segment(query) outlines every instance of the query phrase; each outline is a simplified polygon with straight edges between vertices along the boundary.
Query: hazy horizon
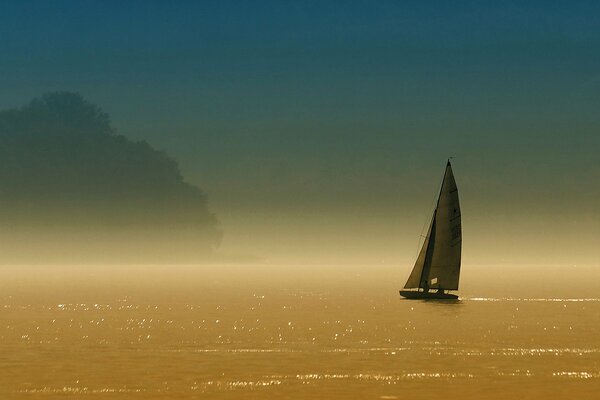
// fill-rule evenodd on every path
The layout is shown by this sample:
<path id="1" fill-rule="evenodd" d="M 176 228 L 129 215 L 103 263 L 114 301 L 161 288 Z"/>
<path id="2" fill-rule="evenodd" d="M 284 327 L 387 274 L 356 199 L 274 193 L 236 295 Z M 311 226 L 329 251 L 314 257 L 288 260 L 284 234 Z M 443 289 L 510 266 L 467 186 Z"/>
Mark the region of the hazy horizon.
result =
<path id="1" fill-rule="evenodd" d="M 463 210 L 464 265 L 493 262 L 599 265 L 600 214 L 598 210 L 600 169 L 598 161 L 600 117 L 597 112 L 600 62 L 595 50 L 600 44 L 600 9 L 597 3 L 585 1 L 549 6 L 544 2 L 490 4 L 434 2 L 416 5 L 392 1 L 336 3 L 308 2 L 301 4 L 268 1 L 259 3 L 84 3 L 63 1 L 50 5 L 40 2 L 31 7 L 18 3 L 2 4 L 0 16 L 2 87 L 0 110 L 19 107 L 46 92 L 74 91 L 107 112 L 116 133 L 134 141 L 143 140 L 177 160 L 184 181 L 203 190 L 223 232 L 220 253 L 247 255 L 271 262 L 372 262 L 413 263 L 420 234 L 430 215 L 447 157 L 452 157 Z"/>
<path id="2" fill-rule="evenodd" d="M 142 262 L 126 255 L 125 248 L 135 248 L 138 253 L 156 250 L 159 240 L 180 241 L 174 254 L 154 252 L 155 262 L 166 263 L 214 262 L 220 259 L 224 262 L 313 263 L 396 263 L 403 267 L 412 263 L 428 224 L 439 188 L 441 171 L 424 165 L 421 172 L 411 167 L 380 176 L 365 176 L 362 183 L 357 177 L 352 178 L 357 185 L 372 188 L 350 193 L 350 188 L 336 187 L 335 177 L 325 174 L 331 180 L 332 186 L 310 194 L 310 205 L 305 197 L 291 198 L 305 184 L 312 189 L 312 182 L 281 183 L 291 192 L 284 193 L 278 189 L 278 181 L 270 182 L 274 197 L 271 204 L 254 205 L 225 199 L 222 204 L 208 193 L 209 205 L 204 206 L 206 186 L 193 185 L 189 187 L 201 193 L 195 209 L 175 198 L 166 197 L 173 184 L 166 181 L 157 161 L 146 155 L 146 161 L 154 165 L 141 175 L 137 171 L 110 178 L 110 165 L 123 162 L 98 153 L 89 155 L 107 164 L 102 176 L 86 175 L 87 165 L 82 175 L 72 175 L 76 181 L 61 183 L 50 177 L 45 186 L 39 173 L 52 177 L 52 172 L 37 171 L 34 166 L 46 159 L 14 144 L 16 139 L 12 139 L 5 152 L 21 151 L 23 170 L 4 169 L 4 248 L 4 263 L 19 262 L 19 254 L 34 246 L 55 249 L 33 259 L 35 263 L 43 263 L 45 254 L 51 264 L 61 261 L 60 254 L 69 254 L 69 246 L 82 246 L 75 238 L 83 237 L 89 243 L 97 242 L 87 254 L 74 258 L 82 262 L 100 263 L 110 261 L 100 253 L 118 243 L 123 254 L 112 259 L 116 263 Z M 549 196 L 548 189 L 539 187 L 541 178 L 532 183 L 529 190 L 517 189 L 543 165 L 532 165 L 519 176 L 507 176 L 501 169 L 502 165 L 492 166 L 487 162 L 480 166 L 491 168 L 492 179 L 487 179 L 479 169 L 464 170 L 467 166 L 476 167 L 468 155 L 453 158 L 462 206 L 465 243 L 463 261 L 464 265 L 531 264 L 598 265 L 598 251 L 595 245 L 600 228 L 598 213 L 592 208 L 593 188 L 586 192 L 566 191 L 569 187 L 582 184 L 575 179 L 564 182 L 560 196 Z M 224 239 L 217 247 L 216 257 L 204 259 L 185 256 L 194 254 L 194 242 L 175 232 L 199 219 L 209 218 L 207 213 L 213 213 Z M 69 127 L 69 118 L 80 122 L 81 112 L 69 106 L 64 111 L 65 127 L 83 137 L 88 134 L 85 128 Z M 70 142 L 43 132 L 38 146 L 75 146 L 77 135 Z M 40 121 L 29 117 L 26 107 L 0 115 L 22 115 L 21 120 L 35 127 Z M 15 131 L 7 121 L 2 129 L 6 138 L 19 138 L 21 127 Z M 81 168 L 69 155 L 66 164 L 60 168 Z M 25 201 L 28 208 L 15 208 L 15 201 Z M 170 160 L 176 171 L 166 173 L 177 175 L 178 160 Z M 29 169 L 39 176 L 29 177 L 23 172 Z M 191 181 L 184 175 L 177 179 L 187 184 Z M 41 208 L 32 207 L 36 195 Z M 77 181 L 85 179 L 85 186 L 77 187 Z M 152 170 L 160 173 L 158 181 L 152 175 Z M 68 98 L 71 94 L 52 94 Z M 131 241 L 141 235 L 142 240 Z M 59 126 L 52 131 L 61 132 Z"/>

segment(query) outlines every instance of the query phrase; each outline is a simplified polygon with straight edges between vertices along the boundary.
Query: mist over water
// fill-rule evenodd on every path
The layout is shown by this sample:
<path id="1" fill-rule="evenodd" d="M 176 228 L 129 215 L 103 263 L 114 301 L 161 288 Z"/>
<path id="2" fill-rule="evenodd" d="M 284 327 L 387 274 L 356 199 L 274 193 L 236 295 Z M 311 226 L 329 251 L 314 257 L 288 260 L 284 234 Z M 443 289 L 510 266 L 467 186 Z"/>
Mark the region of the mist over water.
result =
<path id="1" fill-rule="evenodd" d="M 397 294 L 410 268 L 391 265 L 259 265 L 139 266 L 1 267 L 0 275 L 4 290 L 1 296 L 0 331 L 3 372 L 0 378 L 0 394 L 4 398 L 128 398 L 337 398 L 435 398 L 451 392 L 466 398 L 504 398 L 518 396 L 577 397 L 588 398 L 600 389 L 600 299 L 593 283 L 599 276 L 597 266 L 561 267 L 464 265 L 459 302 L 404 301 Z"/>

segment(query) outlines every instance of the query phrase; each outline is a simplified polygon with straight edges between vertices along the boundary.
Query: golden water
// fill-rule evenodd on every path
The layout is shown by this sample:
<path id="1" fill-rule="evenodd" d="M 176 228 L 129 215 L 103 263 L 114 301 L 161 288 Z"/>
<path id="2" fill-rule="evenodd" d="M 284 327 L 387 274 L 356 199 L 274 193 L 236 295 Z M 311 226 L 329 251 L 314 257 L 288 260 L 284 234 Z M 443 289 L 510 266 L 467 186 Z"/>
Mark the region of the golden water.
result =
<path id="1" fill-rule="evenodd" d="M 102 399 L 273 398 L 371 398 L 375 399 L 480 398 L 592 398 L 600 392 L 600 296 L 594 297 L 594 283 L 565 285 L 572 273 L 556 266 L 549 274 L 535 274 L 513 285 L 514 277 L 523 274 L 519 269 L 464 269 L 460 302 L 413 301 L 400 299 L 397 292 L 407 272 L 391 266 L 219 266 L 55 267 L 0 267 L 0 399 L 51 399 L 78 398 Z M 586 272 L 592 283 L 599 273 L 591 269 Z"/>

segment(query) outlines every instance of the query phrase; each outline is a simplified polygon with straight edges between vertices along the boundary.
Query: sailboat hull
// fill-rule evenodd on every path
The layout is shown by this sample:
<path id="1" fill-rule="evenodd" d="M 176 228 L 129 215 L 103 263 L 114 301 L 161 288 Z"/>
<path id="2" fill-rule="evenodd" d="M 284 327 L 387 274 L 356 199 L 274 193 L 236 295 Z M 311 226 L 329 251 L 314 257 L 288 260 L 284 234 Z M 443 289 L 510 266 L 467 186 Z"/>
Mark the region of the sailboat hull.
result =
<path id="1" fill-rule="evenodd" d="M 404 290 L 400 290 L 399 292 L 401 296 L 410 299 L 418 299 L 425 300 L 429 299 L 448 300 L 457 300 L 458 296 L 453 294 L 438 292 L 424 292 Z"/>

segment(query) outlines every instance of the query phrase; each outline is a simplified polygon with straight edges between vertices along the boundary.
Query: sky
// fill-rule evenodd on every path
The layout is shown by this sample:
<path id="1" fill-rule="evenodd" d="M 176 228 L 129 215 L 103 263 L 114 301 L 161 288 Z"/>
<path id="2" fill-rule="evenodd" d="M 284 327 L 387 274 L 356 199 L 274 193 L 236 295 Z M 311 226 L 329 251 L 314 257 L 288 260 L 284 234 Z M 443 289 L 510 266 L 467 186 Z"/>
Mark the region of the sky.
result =
<path id="1" fill-rule="evenodd" d="M 0 8 L 0 109 L 19 106 L 47 91 L 66 90 L 78 92 L 107 111 L 117 132 L 135 140 L 145 140 L 176 158 L 187 181 L 204 189 L 224 231 L 222 251 L 255 255 L 269 261 L 413 263 L 418 250 L 420 234 L 429 219 L 447 158 L 451 156 L 462 203 L 464 263 L 547 263 L 597 265 L 600 261 L 600 185 L 600 137 L 600 3 L 593 1 L 430 1 L 426 2 L 382 1 L 221 1 L 217 2 L 109 1 L 1 2 Z"/>

